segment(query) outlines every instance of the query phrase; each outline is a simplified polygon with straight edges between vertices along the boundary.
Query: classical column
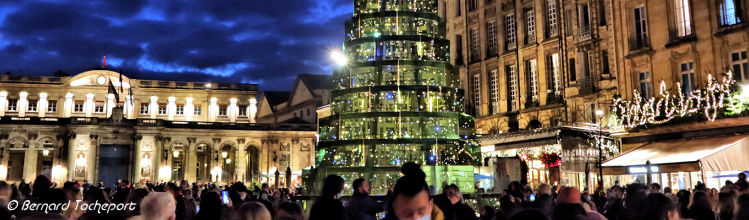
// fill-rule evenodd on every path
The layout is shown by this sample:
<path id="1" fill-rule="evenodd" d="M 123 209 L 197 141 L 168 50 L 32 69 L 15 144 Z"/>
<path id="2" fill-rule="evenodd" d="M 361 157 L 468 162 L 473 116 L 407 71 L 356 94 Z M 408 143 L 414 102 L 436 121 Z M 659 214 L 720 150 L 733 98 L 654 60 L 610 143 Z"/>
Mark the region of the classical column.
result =
<path id="1" fill-rule="evenodd" d="M 187 121 L 191 121 L 194 113 L 193 97 L 187 97 L 185 100 L 184 113 L 186 122 Z"/>
<path id="2" fill-rule="evenodd" d="M 217 103 L 217 99 L 216 97 L 212 97 L 211 99 L 210 97 L 210 104 L 208 110 L 208 121 L 216 121 L 216 118 L 218 114 L 219 108 L 218 104 Z"/>
<path id="3" fill-rule="evenodd" d="M 235 98 L 231 98 L 230 100 L 230 104 L 227 108 L 227 112 L 229 116 L 230 122 L 236 122 L 236 121 L 238 114 L 237 99 Z"/>
<path id="4" fill-rule="evenodd" d="M 19 98 L 17 102 L 17 106 L 18 116 L 20 117 L 24 117 L 27 110 L 28 104 L 28 99 L 27 101 L 28 93 L 26 92 L 20 92 L 19 94 Z"/>
<path id="5" fill-rule="evenodd" d="M 74 105 L 74 99 L 73 101 L 74 95 L 71 93 L 67 93 L 65 96 L 65 100 L 62 111 L 63 111 L 63 117 L 67 118 L 71 117 L 73 111 Z"/>
<path id="6" fill-rule="evenodd" d="M 94 97 L 94 93 L 90 93 L 86 95 L 86 99 L 87 98 L 84 104 L 84 109 L 86 118 L 87 117 L 92 117 L 93 112 L 95 107 Z"/>
<path id="7" fill-rule="evenodd" d="M 159 106 L 158 103 L 158 97 L 156 96 L 152 96 L 150 97 L 149 112 L 150 118 L 156 118 L 158 111 Z"/>
<path id="8" fill-rule="evenodd" d="M 48 101 L 47 99 L 48 95 L 48 94 L 43 92 L 39 94 L 39 99 L 37 103 L 37 108 L 38 116 L 41 117 L 45 117 L 47 111 Z"/>
<path id="9" fill-rule="evenodd" d="M 176 113 L 176 103 L 175 105 L 176 98 L 173 96 L 169 97 L 168 96 L 168 101 L 167 110 L 168 120 L 174 120 L 174 117 Z"/>
<path id="10" fill-rule="evenodd" d="M 185 164 L 183 165 L 185 170 L 184 178 L 189 182 L 193 182 L 197 181 L 196 164 L 198 163 L 197 158 L 197 152 L 196 148 L 197 146 L 195 137 L 187 137 L 188 144 L 185 148 L 185 158 L 183 158 Z"/>
<path id="11" fill-rule="evenodd" d="M 249 114 L 249 122 L 252 123 L 256 123 L 255 118 L 257 111 L 257 101 L 254 97 L 250 99 L 250 103 L 248 112 Z"/>
<path id="12" fill-rule="evenodd" d="M 28 142 L 28 148 L 25 149 L 25 154 L 23 170 L 23 178 L 27 180 L 32 180 L 36 178 L 37 170 L 36 172 L 37 164 L 37 154 L 36 147 L 37 143 L 35 135 L 29 135 Z M 19 111 L 20 114 L 20 108 Z"/>
<path id="13" fill-rule="evenodd" d="M 89 139 L 90 143 L 87 150 L 88 152 L 86 156 L 87 162 L 86 170 L 87 172 L 87 179 L 92 183 L 98 183 L 98 168 L 96 165 L 96 161 L 98 158 L 97 152 L 99 148 L 97 140 L 99 135 L 95 135 L 91 134 L 93 135 L 89 135 Z M 112 183 L 104 183 L 107 184 L 114 184 Z"/>
<path id="14" fill-rule="evenodd" d="M 139 134 L 134 136 L 134 152 L 135 152 L 133 161 L 133 177 L 132 184 L 139 183 L 142 178 L 141 177 L 141 159 L 142 155 L 141 146 L 143 136 Z"/>
<path id="15" fill-rule="evenodd" d="M 73 177 L 75 169 L 75 162 L 76 148 L 76 144 L 75 139 L 76 141 L 76 136 L 75 134 L 71 134 L 68 139 L 69 144 L 68 145 L 67 154 L 68 152 L 67 167 L 68 172 L 67 175 L 67 179 L 69 180 L 73 180 Z"/>
<path id="16" fill-rule="evenodd" d="M 115 100 L 115 95 L 110 93 L 110 94 L 107 95 L 106 110 L 106 116 L 107 118 L 111 117 L 112 113 L 112 110 L 115 106 L 116 105 Z"/>
<path id="17" fill-rule="evenodd" d="M 7 108 L 7 95 L 8 95 L 7 91 L 0 91 L 0 117 L 4 116 Z"/>
<path id="18" fill-rule="evenodd" d="M 126 96 L 126 100 L 124 108 L 124 113 L 126 118 L 131 119 L 132 119 L 136 118 L 134 114 L 135 113 L 134 110 L 135 108 L 134 103 L 131 97 L 132 96 Z"/>

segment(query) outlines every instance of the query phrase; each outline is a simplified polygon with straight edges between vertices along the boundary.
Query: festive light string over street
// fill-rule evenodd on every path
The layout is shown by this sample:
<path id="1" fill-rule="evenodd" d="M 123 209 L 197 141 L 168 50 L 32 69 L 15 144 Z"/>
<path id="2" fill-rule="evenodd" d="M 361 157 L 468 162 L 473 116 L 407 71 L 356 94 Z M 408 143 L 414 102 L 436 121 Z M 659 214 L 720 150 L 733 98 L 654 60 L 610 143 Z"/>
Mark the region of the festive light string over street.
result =
<path id="1" fill-rule="evenodd" d="M 634 99 L 630 101 L 619 98 L 615 99 L 612 107 L 612 111 L 619 116 L 619 124 L 625 128 L 630 129 L 643 125 L 650 124 L 662 124 L 670 121 L 676 118 L 686 117 L 699 112 L 703 114 L 710 121 L 714 121 L 717 117 L 720 110 L 727 106 L 726 110 L 731 114 L 738 114 L 745 109 L 749 101 L 749 94 L 744 94 L 747 89 L 744 89 L 738 94 L 731 95 L 731 88 L 735 82 L 732 78 L 731 72 L 728 72 L 724 78 L 720 81 L 716 79 L 709 73 L 706 86 L 703 90 L 695 90 L 685 94 L 680 83 L 676 82 L 677 94 L 671 94 L 663 80 L 660 84 L 659 98 L 652 97 L 646 100 L 640 94 L 637 90 L 634 90 Z"/>

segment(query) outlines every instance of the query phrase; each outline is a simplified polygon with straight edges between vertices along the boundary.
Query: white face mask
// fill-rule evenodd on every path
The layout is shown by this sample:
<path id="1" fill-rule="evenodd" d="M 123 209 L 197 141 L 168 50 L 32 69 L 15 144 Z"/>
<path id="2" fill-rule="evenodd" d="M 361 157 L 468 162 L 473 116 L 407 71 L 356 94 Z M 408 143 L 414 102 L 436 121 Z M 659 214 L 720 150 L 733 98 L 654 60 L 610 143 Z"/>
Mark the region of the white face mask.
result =
<path id="1" fill-rule="evenodd" d="M 431 220 L 431 213 L 429 213 L 423 217 L 422 217 L 417 220 Z"/>

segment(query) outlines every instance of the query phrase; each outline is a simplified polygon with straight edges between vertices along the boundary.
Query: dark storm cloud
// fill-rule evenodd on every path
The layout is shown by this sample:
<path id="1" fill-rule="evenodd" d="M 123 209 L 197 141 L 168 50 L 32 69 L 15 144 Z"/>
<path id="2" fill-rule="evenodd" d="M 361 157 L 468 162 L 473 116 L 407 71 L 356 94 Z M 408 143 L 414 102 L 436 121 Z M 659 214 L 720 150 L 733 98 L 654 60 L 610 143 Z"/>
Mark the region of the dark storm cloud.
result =
<path id="1" fill-rule="evenodd" d="M 339 48 L 344 35 L 343 26 L 344 20 L 351 16 L 352 5 L 350 0 L 286 0 L 264 1 L 256 0 L 242 1 L 236 0 L 186 1 L 135 0 L 123 1 L 27 1 L 8 0 L 0 2 L 0 61 L 0 71 L 10 71 L 16 74 L 48 75 L 58 70 L 75 74 L 99 65 L 102 56 L 106 55 L 114 69 L 123 69 L 127 75 L 147 79 L 260 83 L 261 89 L 288 89 L 295 76 L 301 73 L 330 73 L 331 62 L 328 58 L 329 50 Z"/>

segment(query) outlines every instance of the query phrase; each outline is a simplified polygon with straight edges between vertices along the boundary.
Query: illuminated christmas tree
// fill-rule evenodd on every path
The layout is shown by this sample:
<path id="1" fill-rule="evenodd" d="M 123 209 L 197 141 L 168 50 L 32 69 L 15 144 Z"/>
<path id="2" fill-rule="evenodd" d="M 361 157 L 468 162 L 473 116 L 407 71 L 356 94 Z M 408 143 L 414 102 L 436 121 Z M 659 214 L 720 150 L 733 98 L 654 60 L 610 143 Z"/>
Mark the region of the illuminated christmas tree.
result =
<path id="1" fill-rule="evenodd" d="M 473 166 L 478 162 L 479 146 L 473 142 L 474 120 L 470 115 L 464 114 L 463 92 L 459 87 L 458 77 L 449 64 L 449 41 L 444 38 L 444 22 L 437 14 L 437 0 L 401 0 L 395 1 L 373 0 L 355 0 L 353 18 L 346 22 L 346 40 L 343 46 L 343 53 L 334 55 L 341 67 L 334 71 L 334 89 L 331 93 L 331 116 L 320 119 L 320 140 L 317 148 L 318 180 L 329 174 L 338 174 L 346 179 L 347 184 L 359 177 L 371 180 L 372 194 L 384 194 L 388 186 L 400 176 L 399 168 L 403 163 L 411 161 L 421 164 L 427 176 L 427 182 L 439 189 L 444 184 L 456 183 L 466 192 L 472 192 L 474 187 Z"/>

